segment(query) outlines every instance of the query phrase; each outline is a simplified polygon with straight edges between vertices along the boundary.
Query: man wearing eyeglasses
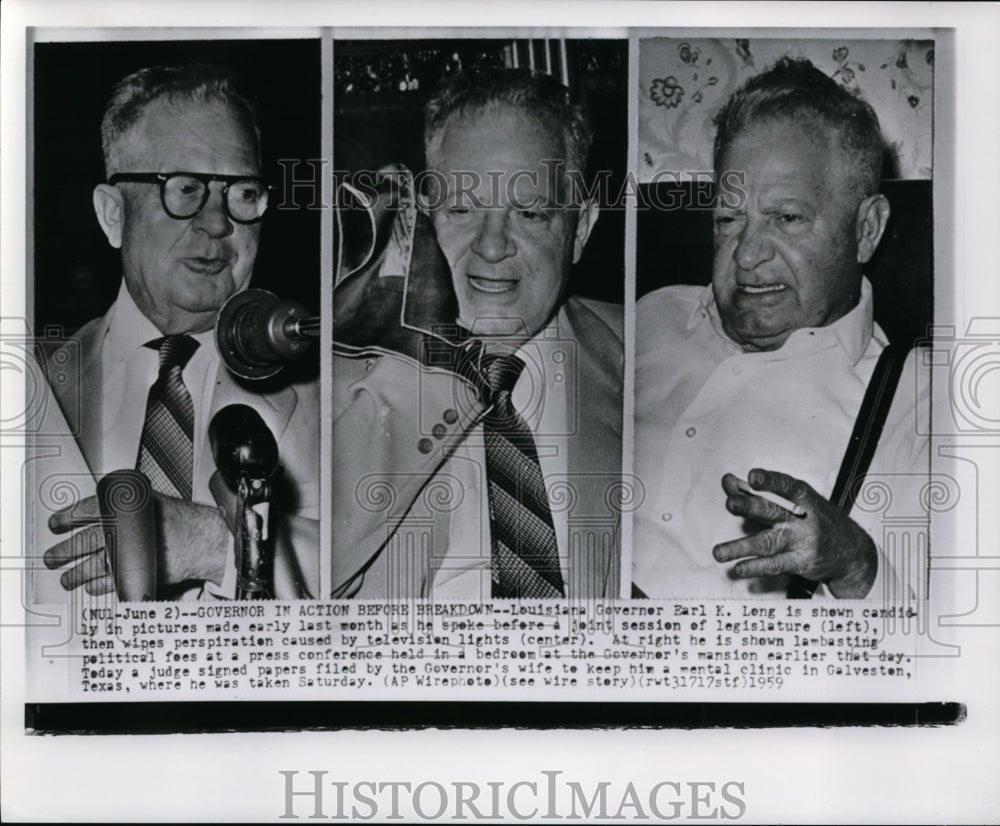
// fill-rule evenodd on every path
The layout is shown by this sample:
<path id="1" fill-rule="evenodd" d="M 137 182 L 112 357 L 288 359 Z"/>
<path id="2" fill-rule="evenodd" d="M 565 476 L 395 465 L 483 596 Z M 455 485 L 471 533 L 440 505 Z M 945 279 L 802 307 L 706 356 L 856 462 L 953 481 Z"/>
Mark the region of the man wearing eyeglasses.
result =
<path id="1" fill-rule="evenodd" d="M 264 395 L 239 386 L 220 363 L 213 330 L 218 310 L 231 295 L 247 287 L 253 270 L 269 193 L 262 181 L 255 110 L 227 72 L 206 65 L 142 68 L 115 86 L 100 127 L 108 182 L 95 186 L 93 201 L 98 221 L 110 244 L 122 253 L 123 281 L 116 300 L 105 316 L 87 324 L 74 336 L 80 351 L 80 383 L 54 389 L 69 419 L 75 406 L 65 400 L 80 399 L 76 439 L 95 478 L 118 468 L 135 468 L 147 474 L 157 495 L 160 547 L 160 599 L 190 594 L 203 586 L 215 596 L 228 596 L 233 589 L 232 536 L 207 485 L 215 468 L 206 435 L 215 411 L 237 402 L 257 409 L 277 440 L 282 463 L 281 481 L 275 485 L 274 500 L 286 513 L 309 517 L 318 516 L 318 404 L 312 384 L 284 387 Z M 80 555 L 81 541 L 68 539 L 47 551 L 44 558 L 48 568 L 66 567 L 60 582 L 69 591 L 82 585 L 90 595 L 113 590 L 103 552 Z M 312 560 L 276 560 L 277 597 L 303 596 L 316 589 L 315 541 L 296 544 L 311 549 Z M 96 510 L 91 499 L 74 510 L 57 513 L 49 523 L 57 534 L 79 526 L 79 516 Z M 283 577 L 292 592 L 280 593 Z"/>

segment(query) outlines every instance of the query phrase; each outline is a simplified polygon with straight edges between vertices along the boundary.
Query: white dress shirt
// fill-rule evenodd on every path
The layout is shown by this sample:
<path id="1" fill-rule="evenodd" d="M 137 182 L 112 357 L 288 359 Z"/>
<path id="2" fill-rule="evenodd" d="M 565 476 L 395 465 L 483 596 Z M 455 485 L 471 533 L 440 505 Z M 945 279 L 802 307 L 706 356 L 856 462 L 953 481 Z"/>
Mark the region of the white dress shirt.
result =
<path id="1" fill-rule="evenodd" d="M 163 335 L 139 309 L 129 292 L 123 279 L 116 301 L 109 312 L 107 328 L 101 350 L 102 370 L 102 466 L 98 472 L 99 476 L 118 469 L 132 469 L 136 467 L 149 390 L 159 375 L 159 352 L 144 345 Z M 202 462 L 213 462 L 212 455 L 203 449 L 209 425 L 214 388 L 220 361 L 212 330 L 190 335 L 200 344 L 183 369 L 182 379 L 192 398 L 194 408 L 192 501 L 216 508 L 216 503 L 205 481 L 211 474 L 200 472 Z M 227 559 L 225 579 L 221 586 L 206 582 L 207 596 L 232 596 L 235 592 L 235 558 L 231 547 Z M 200 596 L 194 591 L 185 594 L 185 599 Z"/>
<path id="2" fill-rule="evenodd" d="M 728 471 L 744 479 L 752 467 L 776 470 L 804 480 L 825 497 L 831 493 L 869 380 L 887 340 L 873 320 L 871 288 L 866 278 L 858 306 L 830 326 L 796 330 L 777 351 L 746 353 L 724 333 L 711 287 L 673 286 L 652 292 L 637 302 L 635 471 L 646 487 L 646 498 L 635 518 L 633 581 L 648 597 L 737 597 L 785 594 L 788 576 L 737 579 L 728 575 L 735 563 L 719 564 L 712 556 L 713 545 L 746 536 L 743 519 L 727 512 L 720 478 Z M 913 425 L 915 394 L 898 392 L 871 469 L 872 474 L 912 473 L 910 482 L 928 477 L 927 441 L 917 436 Z M 854 508 L 851 516 L 880 540 L 875 515 Z M 878 578 L 869 595 L 882 594 L 885 576 L 894 575 L 880 551 Z M 903 379 L 899 389 L 907 388 L 913 379 Z"/>
<path id="3" fill-rule="evenodd" d="M 109 313 L 109 321 L 101 352 L 102 364 L 102 474 L 118 469 L 135 468 L 142 433 L 149 390 L 158 377 L 159 353 L 144 344 L 163 335 L 137 307 L 123 280 L 115 303 Z M 182 379 L 192 399 L 194 407 L 194 480 L 199 480 L 199 462 L 213 460 L 198 449 L 203 443 L 208 427 L 212 397 L 219 361 L 213 330 L 191 335 L 200 344 L 182 370 Z M 215 505 L 206 483 L 192 490 L 192 497 L 195 502 Z"/>

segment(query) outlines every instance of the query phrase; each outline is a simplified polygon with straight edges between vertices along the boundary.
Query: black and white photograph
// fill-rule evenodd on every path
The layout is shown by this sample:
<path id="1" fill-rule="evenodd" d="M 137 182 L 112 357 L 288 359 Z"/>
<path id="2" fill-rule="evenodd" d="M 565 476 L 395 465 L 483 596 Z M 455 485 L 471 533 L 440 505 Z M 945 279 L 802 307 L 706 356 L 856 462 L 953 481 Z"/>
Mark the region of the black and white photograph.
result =
<path id="1" fill-rule="evenodd" d="M 338 276 L 334 293 L 333 448 L 333 594 L 345 596 L 472 601 L 563 597 L 571 603 L 620 595 L 624 354 L 624 208 L 620 198 L 627 159 L 627 41 L 567 38 L 335 41 L 335 166 L 344 176 Z"/>
<path id="2" fill-rule="evenodd" d="M 320 154 L 320 69 L 318 41 L 317 40 L 34 42 L 33 329 L 51 398 L 30 469 L 40 496 L 27 501 L 36 528 L 30 602 L 82 605 L 115 589 L 122 600 L 297 598 L 319 594 L 319 411 L 318 352 L 308 339 L 288 343 L 303 358 L 271 364 L 268 338 L 251 330 L 255 319 L 280 306 L 285 318 L 305 320 L 318 310 L 321 278 L 319 212 L 297 203 L 282 186 L 285 167 Z M 118 520 L 118 541 L 105 553 L 107 519 Z"/>
<path id="3" fill-rule="evenodd" d="M 6 821 L 481 821 L 993 822 L 1000 811 L 996 648 L 1000 609 L 994 531 L 1000 309 L 988 244 L 996 230 L 1000 106 L 986 91 L 999 70 L 1000 10 L 994 5 L 617 2 L 480 4 L 167 2 L 130 4 L 10 0 L 2 22 L 0 454 L 2 488 L 0 814 Z"/>
<path id="4" fill-rule="evenodd" d="M 633 588 L 649 597 L 869 599 L 885 603 L 926 598 L 930 438 L 917 427 L 930 408 L 927 347 L 927 332 L 933 320 L 933 237 L 932 170 L 935 44 L 932 40 L 844 39 L 672 38 L 639 40 L 639 176 L 646 191 L 638 213 L 636 334 L 635 469 L 648 494 L 635 515 Z M 924 517 L 924 535 L 901 545 L 891 523 L 901 513 Z"/>

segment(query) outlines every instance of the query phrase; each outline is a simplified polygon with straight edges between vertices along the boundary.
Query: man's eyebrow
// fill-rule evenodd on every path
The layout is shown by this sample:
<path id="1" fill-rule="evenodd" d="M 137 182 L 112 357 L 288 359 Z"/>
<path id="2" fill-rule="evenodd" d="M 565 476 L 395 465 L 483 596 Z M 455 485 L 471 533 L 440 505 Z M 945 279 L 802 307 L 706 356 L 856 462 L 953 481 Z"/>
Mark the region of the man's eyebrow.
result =
<path id="1" fill-rule="evenodd" d="M 770 209 L 791 205 L 799 206 L 812 209 L 816 206 L 816 199 L 797 195 L 786 195 L 778 194 L 764 200 L 763 208 Z"/>
<path id="2" fill-rule="evenodd" d="M 558 200 L 554 200 L 544 195 L 531 195 L 524 198 L 519 198 L 515 199 L 519 207 L 524 208 L 526 207 L 556 210 L 568 205 L 570 201 L 563 202 Z"/>

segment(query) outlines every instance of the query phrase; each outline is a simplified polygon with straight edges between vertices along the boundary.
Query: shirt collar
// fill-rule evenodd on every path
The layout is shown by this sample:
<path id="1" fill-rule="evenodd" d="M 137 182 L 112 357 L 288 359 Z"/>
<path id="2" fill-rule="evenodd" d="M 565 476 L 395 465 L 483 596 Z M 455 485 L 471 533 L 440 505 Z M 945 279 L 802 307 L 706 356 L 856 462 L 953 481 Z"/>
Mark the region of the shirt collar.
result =
<path id="1" fill-rule="evenodd" d="M 544 346 L 546 342 L 559 342 L 559 329 L 558 312 L 547 325 L 530 339 L 522 344 L 516 352 L 515 355 L 523 361 L 530 352 L 539 346 Z"/>
<path id="2" fill-rule="evenodd" d="M 534 430 L 541 422 L 548 421 L 550 426 L 559 428 L 561 433 L 565 425 L 555 425 L 566 414 L 558 412 L 562 409 L 561 395 L 565 388 L 565 382 L 561 382 L 557 376 L 567 365 L 554 360 L 555 350 L 565 348 L 567 342 L 560 340 L 560 326 L 557 313 L 547 325 L 533 337 L 519 347 L 515 354 L 525 365 L 514 386 L 511 399 L 514 406 Z"/>
<path id="3" fill-rule="evenodd" d="M 163 333 L 146 317 L 138 307 L 130 293 L 123 278 L 116 300 L 111 311 L 105 345 L 110 356 L 110 364 L 114 365 L 138 352 L 150 341 L 162 337 Z M 214 328 L 199 333 L 189 335 L 201 344 L 195 354 L 213 351 Z"/>
<path id="4" fill-rule="evenodd" d="M 814 350 L 831 342 L 840 347 L 851 364 L 856 364 L 865 353 L 874 331 L 872 288 L 868 278 L 862 277 L 860 301 L 852 310 L 832 324 L 822 327 L 802 328 L 793 332 L 779 350 L 769 351 L 778 358 L 799 353 L 803 347 Z M 730 346 L 742 350 L 724 331 L 711 284 L 702 293 L 687 321 L 687 331 L 692 331 L 701 319 L 706 316 L 714 332 Z"/>
<path id="5" fill-rule="evenodd" d="M 112 312 L 106 342 L 112 365 L 128 358 L 149 341 L 163 336 L 156 327 L 139 309 L 127 288 L 124 278 L 123 279 Z"/>

